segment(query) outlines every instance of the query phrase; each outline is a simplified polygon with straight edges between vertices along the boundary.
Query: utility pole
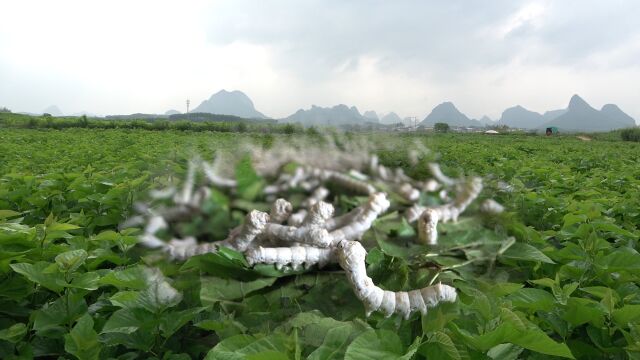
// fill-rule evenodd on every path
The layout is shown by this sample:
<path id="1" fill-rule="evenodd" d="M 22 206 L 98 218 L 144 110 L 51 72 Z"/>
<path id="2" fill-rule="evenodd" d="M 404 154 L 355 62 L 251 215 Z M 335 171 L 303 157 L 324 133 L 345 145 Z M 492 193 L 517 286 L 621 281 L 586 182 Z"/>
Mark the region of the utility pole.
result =
<path id="1" fill-rule="evenodd" d="M 410 125 L 412 121 L 413 123 L 413 129 L 416 130 L 417 128 L 417 124 L 418 118 L 416 117 L 408 117 L 409 121 L 410 119 Z"/>
<path id="2" fill-rule="evenodd" d="M 186 108 L 187 108 L 186 112 L 188 115 L 189 111 L 190 101 L 188 98 L 186 101 Z"/>

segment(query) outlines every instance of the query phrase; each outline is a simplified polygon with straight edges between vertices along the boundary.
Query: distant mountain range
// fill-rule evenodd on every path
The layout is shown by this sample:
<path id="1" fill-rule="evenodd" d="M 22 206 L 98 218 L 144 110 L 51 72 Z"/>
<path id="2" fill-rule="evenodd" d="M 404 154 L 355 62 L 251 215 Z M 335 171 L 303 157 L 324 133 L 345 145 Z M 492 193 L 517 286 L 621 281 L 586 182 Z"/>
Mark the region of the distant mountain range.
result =
<path id="1" fill-rule="evenodd" d="M 198 113 L 205 113 L 231 115 L 247 118 L 266 118 L 266 116 L 255 109 L 254 104 L 248 96 L 242 92 L 237 90 L 229 92 L 225 90 L 222 90 L 212 95 L 208 100 L 203 101 L 198 107 L 194 108 L 191 112 Z"/>
<path id="2" fill-rule="evenodd" d="M 635 120 L 625 113 L 617 106 L 613 104 L 605 104 L 600 111 L 593 108 L 585 101 L 577 95 L 574 95 L 570 101 L 566 112 L 551 120 L 543 124 L 542 127 L 556 126 L 561 129 L 583 131 L 606 131 L 634 126 L 636 126 Z"/>
<path id="3" fill-rule="evenodd" d="M 438 122 L 447 123 L 451 126 L 472 127 L 481 127 L 487 125 L 505 125 L 512 128 L 533 129 L 539 130 L 548 127 L 556 127 L 562 130 L 591 132 L 606 131 L 628 127 L 636 126 L 635 120 L 625 113 L 617 106 L 613 104 L 604 105 L 599 111 L 590 106 L 587 102 L 575 94 L 571 99 L 567 108 L 563 109 L 548 111 L 543 114 L 528 110 L 519 105 L 506 109 L 499 120 L 495 123 L 485 116 L 480 120 L 470 119 L 462 113 L 450 102 L 443 103 L 435 107 L 432 111 L 419 125 L 431 127 Z"/>
<path id="4" fill-rule="evenodd" d="M 542 114 L 528 110 L 519 105 L 508 109 L 503 112 L 498 124 L 516 128 L 535 129 L 540 129 L 548 127 L 556 127 L 560 129 L 572 131 L 585 131 L 589 132 L 604 131 L 634 126 L 636 125 L 635 120 L 621 110 L 618 106 L 611 104 L 604 105 L 600 111 L 593 108 L 587 102 L 577 95 L 574 95 L 570 100 L 568 107 L 564 109 L 549 111 Z"/>
<path id="5" fill-rule="evenodd" d="M 432 127 L 439 122 L 461 127 L 481 127 L 499 125 L 504 125 L 515 128 L 538 130 L 553 126 L 562 130 L 596 132 L 636 126 L 635 120 L 613 104 L 606 104 L 598 111 L 577 95 L 573 95 L 570 100 L 567 108 L 548 111 L 541 114 L 517 105 L 504 110 L 499 120 L 495 121 L 484 115 L 480 120 L 471 119 L 457 109 L 452 102 L 445 102 L 436 106 L 418 125 L 426 127 Z M 382 116 L 371 110 L 360 113 L 356 107 L 341 104 L 331 107 L 321 107 L 313 105 L 308 109 L 301 109 L 289 116 L 278 121 L 283 122 L 296 122 L 306 126 L 334 126 L 368 124 L 377 124 L 390 125 L 401 123 L 413 125 L 410 118 L 403 119 L 392 111 Z M 248 119 L 268 119 L 265 115 L 257 110 L 249 97 L 241 91 L 232 91 L 220 90 L 189 113 L 228 115 Z M 133 118 L 158 118 L 176 116 L 182 113 L 172 109 L 162 115 L 146 114 L 118 115 L 108 116 L 110 118 Z M 51 105 L 42 112 L 56 116 L 63 116 L 62 112 L 57 106 Z M 83 111 L 70 116 L 93 115 Z"/>

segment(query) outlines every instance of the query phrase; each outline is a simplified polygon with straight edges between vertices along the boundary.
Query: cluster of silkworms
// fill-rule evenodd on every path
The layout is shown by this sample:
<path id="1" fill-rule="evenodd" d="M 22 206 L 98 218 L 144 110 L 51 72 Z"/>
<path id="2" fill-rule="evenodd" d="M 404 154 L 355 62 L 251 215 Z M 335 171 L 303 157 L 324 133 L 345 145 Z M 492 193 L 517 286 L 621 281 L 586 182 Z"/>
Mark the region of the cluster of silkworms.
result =
<path id="1" fill-rule="evenodd" d="M 411 224 L 417 221 L 418 241 L 432 246 L 437 243 L 437 222 L 457 221 L 458 217 L 479 195 L 483 187 L 481 178 L 452 179 L 444 175 L 436 162 L 428 165 L 433 178 L 425 181 L 414 180 L 399 169 L 390 169 L 380 164 L 377 157 L 361 151 L 339 153 L 340 162 L 324 162 L 324 157 L 338 155 L 324 151 L 311 153 L 278 149 L 270 159 L 268 152 L 255 156 L 255 168 L 259 174 L 274 181 L 263 188 L 263 197 L 271 200 L 272 205 L 268 213 L 256 210 L 247 213 L 242 224 L 230 231 L 226 239 L 214 242 L 198 242 L 194 237 L 174 238 L 168 241 L 161 240 L 157 233 L 170 230 L 175 224 L 186 221 L 203 212 L 203 204 L 214 188 L 231 193 L 237 190 L 237 181 L 221 174 L 218 164 L 193 159 L 189 164 L 186 179 L 181 189 L 172 188 L 151 192 L 152 199 L 169 199 L 173 206 L 160 208 L 137 206 L 140 214 L 128 223 L 145 225 L 141 241 L 146 247 L 161 248 L 174 260 L 185 260 L 196 255 L 218 251 L 219 247 L 227 247 L 243 253 L 249 265 L 272 264 L 279 268 L 301 269 L 316 266 L 320 268 L 330 263 L 338 264 L 345 271 L 356 296 L 364 303 L 367 315 L 378 310 L 387 316 L 396 313 L 406 318 L 412 313 L 418 311 L 424 314 L 427 310 L 442 301 L 456 301 L 456 290 L 451 286 L 440 284 L 406 292 L 391 292 L 376 286 L 366 272 L 365 258 L 367 253 L 360 241 L 378 217 L 390 208 L 390 195 L 380 190 L 382 188 L 403 198 L 402 204 L 397 205 Z M 328 202 L 331 194 L 328 188 L 368 196 L 365 202 L 347 213 L 336 215 L 334 206 Z M 421 193 L 437 193 L 446 202 L 442 205 L 425 207 L 418 204 Z M 282 197 L 292 190 L 307 192 L 308 196 L 295 211 L 291 203 Z M 503 211 L 502 206 L 493 200 L 486 200 L 480 207 L 481 211 L 494 214 Z M 299 164 L 294 171 L 276 171 L 292 161 Z M 196 187 L 196 172 L 204 174 L 205 183 Z M 449 190 L 455 194 L 450 199 Z"/>

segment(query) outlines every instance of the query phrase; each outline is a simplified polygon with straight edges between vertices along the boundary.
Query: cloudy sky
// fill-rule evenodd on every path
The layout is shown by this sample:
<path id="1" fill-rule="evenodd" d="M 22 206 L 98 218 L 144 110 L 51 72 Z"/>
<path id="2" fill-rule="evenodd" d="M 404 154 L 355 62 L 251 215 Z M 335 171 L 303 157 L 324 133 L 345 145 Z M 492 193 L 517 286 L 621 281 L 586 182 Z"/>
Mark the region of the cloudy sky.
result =
<path id="1" fill-rule="evenodd" d="M 258 110 L 272 117 L 283 117 L 310 105 L 329 106 L 342 103 L 381 113 L 395 111 L 402 116 L 425 117 L 434 106 L 444 101 L 453 101 L 461 111 L 474 118 L 486 114 L 496 119 L 505 108 L 518 104 L 538 112 L 565 107 L 571 95 L 578 93 L 594 107 L 614 102 L 636 119 L 640 119 L 640 0 L 572 1 L 462 1 L 296 1 L 97 1 L 3 0 L 0 5 L 3 15 L 0 24 L 0 105 L 15 111 L 39 112 L 53 103 L 68 114 L 83 111 L 101 114 L 145 112 L 158 114 L 172 108 L 184 111 L 186 98 L 195 105 L 220 89 L 244 91 L 254 102 Z"/>

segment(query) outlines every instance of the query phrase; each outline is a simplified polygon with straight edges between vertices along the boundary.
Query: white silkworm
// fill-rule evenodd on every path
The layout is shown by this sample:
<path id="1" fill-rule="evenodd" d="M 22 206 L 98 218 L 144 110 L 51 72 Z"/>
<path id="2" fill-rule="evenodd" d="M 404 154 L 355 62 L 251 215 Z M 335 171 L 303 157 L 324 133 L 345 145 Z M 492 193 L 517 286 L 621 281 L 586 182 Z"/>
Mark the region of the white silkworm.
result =
<path id="1" fill-rule="evenodd" d="M 347 213 L 327 220 L 325 223 L 325 228 L 330 231 L 343 227 L 350 223 L 364 211 L 364 208 L 361 206 L 359 206 Z"/>
<path id="2" fill-rule="evenodd" d="M 308 214 L 308 210 L 302 209 L 297 212 L 293 214 L 288 218 L 287 223 L 290 226 L 294 226 L 298 227 L 301 226 L 304 221 L 304 220 Z"/>
<path id="3" fill-rule="evenodd" d="M 198 243 L 194 237 L 188 237 L 183 239 L 174 239 L 170 241 L 164 246 L 164 250 L 168 253 L 171 259 L 182 261 L 194 256 L 203 254 L 216 252 L 219 242 L 205 243 Z"/>
<path id="4" fill-rule="evenodd" d="M 251 244 L 257 236 L 263 232 L 269 221 L 269 214 L 257 210 L 253 210 L 246 215 L 244 224 L 239 227 L 236 231 L 232 230 L 228 238 L 220 242 L 220 245 L 226 246 L 239 251 L 245 251 Z M 276 225 L 275 223 L 270 225 Z"/>
<path id="5" fill-rule="evenodd" d="M 329 247 L 332 243 L 332 238 L 326 229 L 319 227 L 298 227 L 288 226 L 270 223 L 265 228 L 264 236 L 270 240 L 275 242 L 296 243 L 300 243 L 320 247 Z"/>
<path id="6" fill-rule="evenodd" d="M 438 194 L 438 196 L 442 201 L 447 202 L 451 200 L 449 196 L 448 192 L 446 189 L 442 189 Z"/>
<path id="7" fill-rule="evenodd" d="M 302 206 L 306 208 L 309 208 L 319 201 L 323 201 L 327 198 L 329 194 L 329 190 L 324 187 L 321 186 L 316 188 L 308 198 L 304 201 L 303 200 Z"/>
<path id="8" fill-rule="evenodd" d="M 217 187 L 222 188 L 237 188 L 237 181 L 233 179 L 224 178 L 217 173 L 214 166 L 208 163 L 203 161 L 201 164 L 204 173 L 209 182 Z"/>
<path id="9" fill-rule="evenodd" d="M 285 266 L 290 265 L 295 270 L 302 266 L 306 268 L 316 265 L 321 268 L 330 263 L 337 262 L 334 248 L 321 248 L 306 246 L 293 246 L 289 247 L 266 248 L 260 247 L 248 249 L 245 254 L 246 261 L 252 266 L 259 263 L 270 264 L 274 264 L 279 269 Z"/>
<path id="10" fill-rule="evenodd" d="M 367 275 L 365 263 L 366 251 L 360 243 L 355 241 L 343 241 L 338 244 L 339 251 L 337 255 L 339 263 L 346 272 L 349 281 L 353 288 L 356 295 L 364 304 L 367 316 L 376 311 L 380 311 L 388 317 L 394 313 L 398 313 L 406 319 L 414 312 L 419 311 L 423 314 L 427 314 L 427 309 L 435 306 L 441 302 L 454 302 L 457 296 L 454 288 L 447 285 L 438 284 L 420 289 L 395 292 L 381 289 L 373 283 L 372 279 Z"/>
<path id="11" fill-rule="evenodd" d="M 193 192 L 193 189 L 195 185 L 195 174 L 196 168 L 195 159 L 188 162 L 187 176 L 181 192 L 174 195 L 174 202 L 179 205 L 185 205 L 190 203 Z"/>
<path id="12" fill-rule="evenodd" d="M 437 191 L 440 186 L 440 185 L 437 181 L 433 179 L 428 179 L 423 185 L 422 189 L 427 192 L 433 192 Z"/>
<path id="13" fill-rule="evenodd" d="M 505 209 L 504 206 L 492 199 L 487 199 L 481 203 L 480 208 L 481 211 L 488 214 L 494 215 L 502 213 Z"/>
<path id="14" fill-rule="evenodd" d="M 320 247 L 327 247 L 332 244 L 332 239 L 328 232 L 324 227 L 325 221 L 333 215 L 334 210 L 333 205 L 320 201 L 313 205 L 303 223 L 301 227 L 287 226 L 271 223 L 266 226 L 263 236 L 274 242 L 290 242 L 300 243 Z"/>
<path id="15" fill-rule="evenodd" d="M 358 193 L 367 194 L 371 194 L 375 192 L 375 189 L 372 185 L 360 180 L 355 179 L 347 175 L 341 173 L 335 172 L 331 172 L 328 180 L 350 191 Z"/>
<path id="16" fill-rule="evenodd" d="M 429 208 L 438 212 L 438 219 L 443 222 L 456 221 L 461 213 L 464 212 L 470 203 L 477 198 L 482 189 L 482 179 L 478 178 L 472 178 L 471 180 L 462 186 L 456 198 L 452 203 L 431 207 Z M 406 219 L 411 223 L 416 221 L 427 208 L 416 204 L 409 208 L 405 214 Z"/>
<path id="17" fill-rule="evenodd" d="M 176 188 L 171 186 L 163 189 L 155 189 L 150 191 L 149 194 L 152 199 L 167 199 L 174 195 L 176 191 Z"/>
<path id="18" fill-rule="evenodd" d="M 367 203 L 363 206 L 362 211 L 358 213 L 358 215 L 353 217 L 352 221 L 341 227 L 331 232 L 332 240 L 334 245 L 343 240 L 351 240 L 360 239 L 365 232 L 370 228 L 373 222 L 378 216 L 389 208 L 390 203 L 387 199 L 385 193 L 377 193 L 371 194 Z"/>
<path id="19" fill-rule="evenodd" d="M 438 163 L 430 163 L 429 162 L 428 167 L 433 177 L 441 183 L 447 186 L 451 186 L 456 184 L 456 180 L 453 179 L 445 175 L 444 174 L 441 169 Z"/>
<path id="20" fill-rule="evenodd" d="M 284 199 L 280 198 L 275 201 L 272 205 L 269 215 L 272 223 L 280 224 L 284 222 L 288 219 L 291 214 L 293 208 L 292 207 L 291 203 Z"/>
<path id="21" fill-rule="evenodd" d="M 439 211 L 432 209 L 428 208 L 420 215 L 418 227 L 419 237 L 420 242 L 429 245 L 433 245 L 437 244 L 437 236 L 438 238 L 437 226 L 439 219 Z"/>
<path id="22" fill-rule="evenodd" d="M 409 201 L 416 201 L 420 198 L 420 194 L 419 190 L 415 189 L 410 183 L 403 183 L 398 189 L 398 193 L 404 198 Z"/>

